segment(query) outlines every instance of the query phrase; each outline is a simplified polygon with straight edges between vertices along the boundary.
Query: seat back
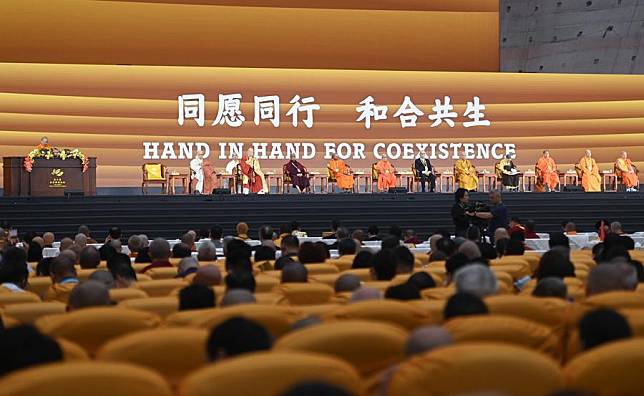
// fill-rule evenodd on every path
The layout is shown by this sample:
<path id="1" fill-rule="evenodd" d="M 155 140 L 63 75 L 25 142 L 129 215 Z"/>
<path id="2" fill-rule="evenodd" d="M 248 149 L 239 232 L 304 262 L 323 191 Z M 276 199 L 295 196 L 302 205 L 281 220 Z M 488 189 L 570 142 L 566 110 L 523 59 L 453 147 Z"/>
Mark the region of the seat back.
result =
<path id="1" fill-rule="evenodd" d="M 29 282 L 27 290 L 32 292 L 41 297 L 51 285 L 52 281 L 50 277 L 40 276 L 35 277 L 30 277 L 28 282 Z"/>
<path id="2" fill-rule="evenodd" d="M 292 181 L 290 175 L 287 171 L 287 168 L 288 164 L 284 164 L 282 167 L 283 184 L 288 184 L 292 183 Z"/>
<path id="3" fill-rule="evenodd" d="M 63 362 L 53 364 L 41 365 L 28 369 L 19 371 L 4 377 L 0 381 L 0 388 L 3 396 L 65 395 L 81 395 L 104 396 L 122 395 L 135 396 L 172 396 L 172 392 L 166 381 L 159 374 L 147 369 L 128 364 L 118 363 L 90 362 Z"/>
<path id="4" fill-rule="evenodd" d="M 118 307 L 122 308 L 126 308 L 148 312 L 155 314 L 162 318 L 166 317 L 173 313 L 177 312 L 179 307 L 179 302 L 176 296 L 170 297 L 149 297 L 137 299 L 130 299 L 123 301 L 118 304 Z"/>
<path id="5" fill-rule="evenodd" d="M 562 356 L 563 350 L 560 335 L 556 333 L 549 327 L 527 320 L 505 315 L 474 315 L 454 318 L 446 322 L 443 327 L 448 330 L 456 342 L 490 342 L 507 343 L 525 347 L 548 354 L 554 358 L 558 359 Z"/>
<path id="6" fill-rule="evenodd" d="M 604 307 L 602 308 L 623 309 L 629 308 L 636 309 L 644 309 L 644 293 L 633 291 L 614 291 L 599 294 L 586 298 L 582 303 L 583 306 L 591 308 L 597 308 Z"/>
<path id="7" fill-rule="evenodd" d="M 472 343 L 438 348 L 428 353 L 419 355 L 401 363 L 391 378 L 388 395 L 399 396 L 451 395 L 490 391 L 511 395 L 534 396 L 542 396 L 561 389 L 564 383 L 563 376 L 556 362 L 543 354 L 517 346 L 491 343 Z"/>
<path id="8" fill-rule="evenodd" d="M 328 285 L 321 283 L 285 283 L 274 289 L 272 293 L 282 294 L 284 298 L 280 303 L 286 303 L 292 305 L 305 305 L 322 304 L 330 301 L 335 291 Z"/>
<path id="9" fill-rule="evenodd" d="M 167 296 L 174 290 L 181 287 L 187 286 L 187 283 L 182 279 L 164 279 L 160 280 L 154 280 L 142 282 L 137 282 L 136 287 L 137 288 L 144 291 L 148 296 L 153 297 L 160 297 Z"/>
<path id="10" fill-rule="evenodd" d="M 327 323 L 309 327 L 286 335 L 279 340 L 273 348 L 278 351 L 304 351 L 332 355 L 350 363 L 364 376 L 372 374 L 402 360 L 404 356 L 404 350 L 408 332 L 399 327 L 384 323 L 376 323 L 364 321 L 344 321 L 336 323 Z"/>
<path id="11" fill-rule="evenodd" d="M 117 303 L 121 302 L 126 300 L 133 299 L 147 298 L 148 296 L 143 290 L 136 288 L 114 288 L 109 290 L 110 298 L 112 302 Z"/>
<path id="12" fill-rule="evenodd" d="M 39 297 L 34 293 L 24 291 L 26 292 L 14 292 L 0 293 L 0 307 L 3 307 L 15 304 L 32 303 L 36 303 L 41 301 Z"/>
<path id="13" fill-rule="evenodd" d="M 339 307 L 330 313 L 324 316 L 325 319 L 332 320 L 368 320 L 394 324 L 410 330 L 422 325 L 428 324 L 432 322 L 428 312 L 417 307 L 400 301 L 388 300 L 366 300 Z"/>
<path id="14" fill-rule="evenodd" d="M 250 304 L 243 304 L 218 309 L 208 310 L 202 310 L 200 315 L 192 317 L 184 322 L 191 326 L 210 329 L 218 325 L 224 321 L 233 317 L 239 316 L 256 322 L 264 326 L 267 330 L 275 339 L 290 331 L 292 323 L 299 319 L 299 312 L 295 309 L 288 307 L 276 306 L 268 308 L 266 305 Z"/>
<path id="15" fill-rule="evenodd" d="M 181 384 L 178 394 L 182 396 L 226 396 L 231 395 L 231 389 L 236 396 L 269 396 L 280 395 L 295 385 L 311 380 L 337 386 L 347 390 L 350 394 L 359 395 L 361 390 L 361 380 L 357 371 L 348 363 L 333 357 L 309 353 L 295 352 L 274 351 L 253 353 L 202 368 L 190 376 Z"/>
<path id="16" fill-rule="evenodd" d="M 278 278 L 260 273 L 255 278 L 256 283 L 256 287 L 255 292 L 258 293 L 267 293 L 272 291 L 276 287 L 280 285 L 280 279 Z"/>
<path id="17" fill-rule="evenodd" d="M 14 304 L 4 307 L 4 315 L 14 319 L 23 324 L 33 324 L 38 318 L 50 315 L 63 314 L 66 310 L 66 305 L 59 302 L 38 302 L 36 303 L 28 303 Z"/>
<path id="18" fill-rule="evenodd" d="M 209 332 L 203 329 L 187 328 L 166 328 L 159 329 L 139 331 L 116 338 L 104 344 L 98 352 L 96 358 L 99 361 L 126 362 L 151 369 L 162 375 L 172 386 L 176 386 L 188 375 L 208 363 L 206 353 L 206 342 Z"/>
<path id="19" fill-rule="evenodd" d="M 540 298 L 518 295 L 501 295 L 487 297 L 485 301 L 490 313 L 518 317 L 542 324 L 552 328 L 561 328 L 565 325 L 566 313 L 569 307 L 569 303 L 562 299 L 556 298 Z"/>
<path id="20" fill-rule="evenodd" d="M 313 264 L 304 264 L 307 269 L 309 277 L 310 276 L 322 274 L 339 273 L 339 270 L 337 266 L 331 264 L 321 263 L 317 263 Z"/>
<path id="21" fill-rule="evenodd" d="M 156 181 L 166 181 L 166 168 L 163 164 L 159 163 L 146 163 L 142 165 L 143 179 L 145 182 Z"/>
<path id="22" fill-rule="evenodd" d="M 42 317 L 35 322 L 37 328 L 42 332 L 50 336 L 65 338 L 80 345 L 92 356 L 102 344 L 116 337 L 135 331 L 154 328 L 160 325 L 162 319 L 157 315 L 145 312 L 127 309 L 117 309 L 109 307 L 101 307 L 99 308 L 88 308 L 60 315 Z"/>
<path id="23" fill-rule="evenodd" d="M 340 273 L 333 273 L 329 274 L 321 274 L 315 275 L 310 277 L 310 281 L 324 284 L 330 287 L 334 288 L 335 284 L 337 280 L 341 275 Z"/>
<path id="24" fill-rule="evenodd" d="M 173 279 L 177 277 L 177 267 L 157 267 L 159 268 L 154 268 L 147 271 L 146 274 L 150 276 L 154 280 L 169 279 Z"/>
<path id="25" fill-rule="evenodd" d="M 644 367 L 644 339 L 640 338 L 613 342 L 596 347 L 577 356 L 564 367 L 564 374 L 569 388 L 592 393 L 598 395 L 609 395 L 634 396 L 644 394 L 644 382 L 638 374 L 638 368 Z"/>
<path id="26" fill-rule="evenodd" d="M 63 338 L 59 338 L 56 340 L 59 345 L 63 353 L 63 357 L 64 361 L 86 361 L 91 359 L 88 354 L 82 347 L 75 343 L 70 341 Z"/>

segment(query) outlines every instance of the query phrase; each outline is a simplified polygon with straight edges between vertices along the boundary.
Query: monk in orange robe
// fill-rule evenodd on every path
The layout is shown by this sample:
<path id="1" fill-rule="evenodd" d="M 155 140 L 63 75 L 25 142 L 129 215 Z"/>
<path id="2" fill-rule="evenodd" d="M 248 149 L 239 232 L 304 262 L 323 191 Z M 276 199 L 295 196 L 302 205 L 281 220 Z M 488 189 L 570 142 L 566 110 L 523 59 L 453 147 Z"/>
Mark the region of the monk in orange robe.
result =
<path id="1" fill-rule="evenodd" d="M 40 143 L 37 147 L 38 150 L 43 150 L 50 149 L 50 146 L 48 142 L 48 138 L 45 136 L 44 135 L 41 139 Z"/>
<path id="2" fill-rule="evenodd" d="M 637 172 L 637 168 L 633 164 L 631 160 L 627 157 L 627 152 L 622 151 L 619 158 L 616 160 L 615 167 L 617 172 L 621 172 L 622 181 L 625 187 L 627 192 L 632 192 L 637 191 L 637 187 L 639 183 Z"/>
<path id="3" fill-rule="evenodd" d="M 387 157 L 383 157 L 377 164 L 376 162 L 375 168 L 378 172 L 378 191 L 387 191 L 389 188 L 396 187 L 396 182 L 395 169 Z"/>
<path id="4" fill-rule="evenodd" d="M 549 192 L 554 190 L 559 183 L 559 177 L 556 164 L 554 160 L 550 155 L 549 150 L 544 150 L 542 155 L 539 159 L 536 166 L 537 170 L 537 178 L 538 182 L 546 189 L 544 190 Z"/>
<path id="5" fill-rule="evenodd" d="M 597 164 L 594 158 L 592 158 L 592 152 L 586 149 L 584 157 L 581 158 L 577 167 L 577 168 L 581 174 L 582 185 L 585 192 L 597 192 L 601 191 L 601 178 Z"/>
<path id="6" fill-rule="evenodd" d="M 345 191 L 352 191 L 354 183 L 354 177 L 349 166 L 345 164 L 345 162 L 339 158 L 337 154 L 334 154 L 331 161 L 327 164 L 328 176 L 336 180 L 338 187 Z"/>

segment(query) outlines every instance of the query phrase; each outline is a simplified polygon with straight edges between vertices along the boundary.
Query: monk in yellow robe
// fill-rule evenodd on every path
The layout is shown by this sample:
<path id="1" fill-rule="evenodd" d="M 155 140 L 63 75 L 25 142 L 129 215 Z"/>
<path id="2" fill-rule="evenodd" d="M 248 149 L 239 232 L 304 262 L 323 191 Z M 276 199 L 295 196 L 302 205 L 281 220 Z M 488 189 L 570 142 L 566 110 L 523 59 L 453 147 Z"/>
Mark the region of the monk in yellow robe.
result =
<path id="1" fill-rule="evenodd" d="M 454 166 L 454 172 L 456 181 L 460 187 L 469 191 L 473 191 L 477 190 L 479 181 L 476 169 L 469 160 L 465 158 L 465 154 L 463 151 L 460 157 L 455 163 Z"/>
<path id="2" fill-rule="evenodd" d="M 375 168 L 378 173 L 378 191 L 386 191 L 390 188 L 396 187 L 396 183 L 395 168 L 387 158 L 388 157 L 384 157 L 376 163 Z"/>
<path id="3" fill-rule="evenodd" d="M 596 161 L 592 158 L 592 154 L 590 150 L 586 150 L 584 157 L 581 158 L 578 165 L 579 172 L 581 173 L 582 183 L 585 192 L 601 192 L 601 179 Z"/>
<path id="4" fill-rule="evenodd" d="M 639 183 L 637 172 L 637 168 L 633 165 L 632 161 L 627 157 L 627 152 L 622 151 L 619 158 L 616 160 L 615 167 L 617 171 L 621 173 L 622 181 L 625 187 L 627 192 L 632 192 L 637 191 L 637 187 Z"/>
<path id="5" fill-rule="evenodd" d="M 536 165 L 537 177 L 538 184 L 541 184 L 545 190 L 549 192 L 554 190 L 559 183 L 559 177 L 556 164 L 554 160 L 550 155 L 549 150 L 544 150 L 542 155 L 539 159 Z"/>
<path id="6" fill-rule="evenodd" d="M 328 174 L 329 177 L 335 179 L 338 187 L 345 191 L 352 191 L 354 183 L 354 177 L 351 173 L 351 169 L 343 160 L 339 159 L 338 155 L 334 154 L 331 161 L 327 164 Z"/>

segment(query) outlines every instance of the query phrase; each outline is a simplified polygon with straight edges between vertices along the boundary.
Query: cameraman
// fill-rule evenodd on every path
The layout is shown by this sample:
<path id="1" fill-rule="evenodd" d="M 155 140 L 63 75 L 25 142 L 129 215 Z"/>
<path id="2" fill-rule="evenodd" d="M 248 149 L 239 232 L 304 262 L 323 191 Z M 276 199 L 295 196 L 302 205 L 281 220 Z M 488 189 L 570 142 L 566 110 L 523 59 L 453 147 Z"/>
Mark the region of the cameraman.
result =
<path id="1" fill-rule="evenodd" d="M 472 210 L 469 203 L 469 191 L 463 188 L 458 188 L 455 193 L 455 202 L 451 210 L 451 214 L 455 228 L 455 236 L 465 237 L 468 228 L 470 228 L 472 216 L 476 215 Z"/>
<path id="2" fill-rule="evenodd" d="M 507 208 L 503 203 L 501 194 L 499 190 L 494 190 L 489 193 L 490 208 L 488 212 L 479 212 L 475 211 L 473 215 L 478 218 L 490 221 L 487 228 L 487 233 L 492 243 L 494 243 L 493 239 L 496 229 L 501 228 L 507 229 L 509 226 L 509 217 Z"/>

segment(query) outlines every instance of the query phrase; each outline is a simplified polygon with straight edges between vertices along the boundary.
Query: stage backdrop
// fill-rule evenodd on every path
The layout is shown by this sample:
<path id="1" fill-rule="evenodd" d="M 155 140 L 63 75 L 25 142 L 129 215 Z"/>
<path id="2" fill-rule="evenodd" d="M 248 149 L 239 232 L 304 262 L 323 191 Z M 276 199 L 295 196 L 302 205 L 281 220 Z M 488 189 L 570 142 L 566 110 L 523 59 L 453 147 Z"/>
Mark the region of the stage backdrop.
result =
<path id="1" fill-rule="evenodd" d="M 136 186 L 141 182 L 141 163 L 160 160 L 173 168 L 187 170 L 189 159 L 199 146 L 209 151 L 209 159 L 221 170 L 230 155 L 256 143 L 265 168 L 279 168 L 287 155 L 295 151 L 310 168 L 322 168 L 332 152 L 337 151 L 356 169 L 368 168 L 382 153 L 388 153 L 397 167 L 407 169 L 417 148 L 425 148 L 439 168 L 452 167 L 455 151 L 462 143 L 476 166 L 489 169 L 506 150 L 514 154 L 524 170 L 533 166 L 542 149 L 548 148 L 565 171 L 583 155 L 584 148 L 592 149 L 602 169 L 609 169 L 621 150 L 626 149 L 639 164 L 644 157 L 644 76 L 622 75 L 580 75 L 285 69 L 31 64 L 0 64 L 0 141 L 3 156 L 24 155 L 46 134 L 53 146 L 78 147 L 87 154 L 98 157 L 98 186 Z M 279 100 L 279 121 L 273 106 Z M 446 107 L 446 96 L 453 108 Z"/>

